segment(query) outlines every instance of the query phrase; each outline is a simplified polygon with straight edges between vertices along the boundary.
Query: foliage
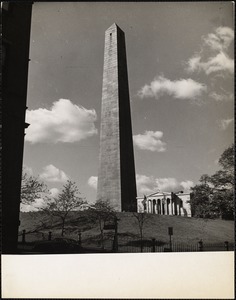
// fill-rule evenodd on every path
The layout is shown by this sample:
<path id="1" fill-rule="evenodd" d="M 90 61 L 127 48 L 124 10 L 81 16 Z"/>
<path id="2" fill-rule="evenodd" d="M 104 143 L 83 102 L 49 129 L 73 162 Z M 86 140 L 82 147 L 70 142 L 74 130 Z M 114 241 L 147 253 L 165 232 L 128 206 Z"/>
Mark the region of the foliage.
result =
<path id="1" fill-rule="evenodd" d="M 234 144 L 224 151 L 219 160 L 219 163 L 222 169 L 218 171 L 214 174 L 210 176 L 206 174 L 202 175 L 200 179 L 200 184 L 198 184 L 192 188 L 191 207 L 193 216 L 207 218 L 233 218 L 234 214 Z"/>
<path id="2" fill-rule="evenodd" d="M 80 209 L 82 205 L 86 203 L 82 197 L 80 197 L 80 194 L 75 182 L 70 181 L 72 180 L 67 180 L 66 184 L 63 187 L 63 189 L 60 194 L 52 199 L 48 197 L 47 198 L 45 202 L 46 202 L 46 206 L 47 207 L 43 208 L 43 211 L 47 212 L 48 215 L 52 217 L 57 217 L 62 220 L 61 221 L 61 235 L 63 236 L 64 234 L 65 222 L 68 216 L 69 212 L 74 211 Z"/>
<path id="3" fill-rule="evenodd" d="M 37 199 L 41 198 L 43 193 L 44 194 L 48 192 L 48 190 L 46 184 L 38 179 L 38 177 L 35 177 L 27 174 L 27 172 L 23 172 L 22 176 L 21 195 L 21 200 L 22 204 L 31 204 Z"/>

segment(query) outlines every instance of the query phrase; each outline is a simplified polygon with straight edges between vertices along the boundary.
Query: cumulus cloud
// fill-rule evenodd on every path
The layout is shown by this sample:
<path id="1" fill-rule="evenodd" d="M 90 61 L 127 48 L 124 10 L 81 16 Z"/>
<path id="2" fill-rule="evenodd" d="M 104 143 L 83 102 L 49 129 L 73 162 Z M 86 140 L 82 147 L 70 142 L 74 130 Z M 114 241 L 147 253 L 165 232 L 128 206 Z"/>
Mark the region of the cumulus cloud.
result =
<path id="1" fill-rule="evenodd" d="M 187 70 L 191 72 L 197 71 L 201 71 L 203 70 L 207 75 L 220 71 L 227 71 L 232 74 L 233 74 L 234 70 L 234 60 L 230 58 L 227 54 L 221 51 L 221 52 L 216 55 L 211 57 L 206 61 L 205 62 L 201 61 L 201 57 L 200 56 L 196 56 L 192 58 L 188 61 L 188 66 Z"/>
<path id="2" fill-rule="evenodd" d="M 23 165 L 23 173 L 26 173 L 30 176 L 34 175 L 33 174 L 33 169 L 32 168 L 27 166 L 28 165 Z"/>
<path id="3" fill-rule="evenodd" d="M 191 191 L 190 190 L 190 189 L 194 184 L 192 181 L 188 180 L 179 182 L 177 179 L 173 178 L 154 178 L 153 176 L 149 176 L 137 174 L 136 176 L 136 180 L 138 195 L 142 195 L 145 194 L 145 195 L 153 193 L 159 190 L 165 192 L 177 192 L 181 190 L 185 192 Z"/>
<path id="4" fill-rule="evenodd" d="M 146 195 L 156 191 L 158 188 L 156 185 L 156 184 L 155 180 L 153 176 L 148 176 L 144 175 L 136 174 L 136 178 L 137 192 L 138 195 Z"/>
<path id="5" fill-rule="evenodd" d="M 221 129 L 222 130 L 226 130 L 229 126 L 232 122 L 233 124 L 234 119 L 232 118 L 228 118 L 230 119 L 223 119 L 219 121 L 218 120 L 218 124 Z"/>
<path id="6" fill-rule="evenodd" d="M 38 108 L 40 109 L 26 111 L 26 121 L 31 125 L 27 128 L 26 133 L 25 140 L 33 144 L 38 143 L 56 143 L 60 142 L 69 143 L 77 142 L 81 140 L 97 134 L 97 130 L 94 124 L 97 118 L 95 110 L 89 110 L 81 106 L 73 104 L 70 100 L 66 99 L 60 99 L 54 103 L 50 109 Z"/>
<path id="7" fill-rule="evenodd" d="M 233 94 L 231 93 L 227 93 L 226 90 L 224 94 L 221 94 L 214 92 L 209 93 L 209 97 L 213 99 L 218 102 L 229 101 L 233 100 Z"/>
<path id="8" fill-rule="evenodd" d="M 214 50 L 223 51 L 223 50 L 227 50 L 234 38 L 234 33 L 232 29 L 228 27 L 218 27 L 215 31 L 215 33 L 211 33 L 206 36 L 203 37 L 204 43 L 208 45 Z"/>
<path id="9" fill-rule="evenodd" d="M 192 181 L 188 180 L 179 182 L 177 179 L 173 178 L 156 178 L 152 176 L 148 176 L 139 174 L 136 174 L 136 179 L 137 193 L 139 196 L 143 195 L 147 195 L 158 191 L 169 192 L 177 192 L 181 190 L 185 192 L 189 192 L 191 187 L 195 184 Z M 95 189 L 97 189 L 97 177 L 95 176 L 91 176 L 88 180 L 88 185 Z"/>
<path id="10" fill-rule="evenodd" d="M 68 180 L 70 178 L 61 170 L 60 170 L 53 165 L 51 164 L 43 168 L 43 172 L 39 175 L 40 179 L 50 182 L 64 182 Z"/>
<path id="11" fill-rule="evenodd" d="M 134 135 L 133 138 L 134 143 L 139 149 L 146 150 L 161 152 L 167 151 L 166 150 L 166 143 L 162 142 L 161 139 L 163 136 L 163 132 L 159 131 L 153 132 L 155 131 L 145 131 L 145 133 L 143 134 Z"/>
<path id="12" fill-rule="evenodd" d="M 187 66 L 186 70 L 190 72 L 196 72 L 204 71 L 208 75 L 213 73 L 222 72 L 227 72 L 233 75 L 234 69 L 234 60 L 229 57 L 227 53 L 228 49 L 234 38 L 234 33 L 232 29 L 228 27 L 218 27 L 214 32 L 202 37 L 203 42 L 201 46 L 201 50 L 192 57 L 187 61 Z"/>
<path id="13" fill-rule="evenodd" d="M 88 185 L 91 187 L 96 190 L 97 188 L 97 183 L 98 177 L 96 176 L 91 176 L 88 180 Z"/>
<path id="14" fill-rule="evenodd" d="M 51 188 L 49 191 L 51 196 L 53 197 L 57 197 L 60 192 L 59 189 L 55 188 Z"/>
<path id="15" fill-rule="evenodd" d="M 195 186 L 194 185 L 194 183 L 192 181 L 188 180 L 180 182 L 180 186 L 184 188 L 182 189 L 185 191 L 190 191 L 191 187 Z"/>
<path id="16" fill-rule="evenodd" d="M 20 211 L 25 212 L 27 212 L 38 211 L 42 209 L 46 206 L 46 202 L 41 198 L 37 198 L 39 199 L 35 199 L 35 200 L 32 204 L 28 205 L 30 204 L 21 204 L 20 209 Z"/>
<path id="17" fill-rule="evenodd" d="M 195 81 L 189 78 L 187 79 L 181 79 L 172 81 L 168 79 L 163 76 L 159 76 L 153 80 L 150 84 L 143 87 L 141 89 L 138 93 L 138 95 L 142 98 L 150 97 L 154 97 L 157 99 L 165 94 L 166 94 L 173 97 L 177 99 L 195 99 L 201 96 L 207 89 L 207 87 L 203 84 Z"/>

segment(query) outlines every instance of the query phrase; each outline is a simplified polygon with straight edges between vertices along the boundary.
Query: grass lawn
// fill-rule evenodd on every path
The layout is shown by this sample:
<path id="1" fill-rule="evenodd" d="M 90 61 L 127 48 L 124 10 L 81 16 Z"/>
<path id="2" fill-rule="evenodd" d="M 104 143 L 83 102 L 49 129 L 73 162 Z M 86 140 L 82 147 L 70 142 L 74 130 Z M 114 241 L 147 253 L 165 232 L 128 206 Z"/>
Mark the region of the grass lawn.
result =
<path id="1" fill-rule="evenodd" d="M 197 243 L 201 238 L 204 243 L 222 243 L 227 240 L 231 243 L 234 243 L 234 221 L 215 219 L 217 220 L 195 218 L 191 218 L 176 216 L 170 216 L 150 215 L 143 228 L 144 235 L 144 239 L 149 239 L 154 238 L 158 241 L 168 243 L 169 239 L 168 232 L 168 227 L 173 227 L 173 234 L 172 239 L 173 243 L 179 243 L 190 244 Z M 84 217 L 84 212 L 72 212 L 67 219 L 65 237 L 78 239 L 78 231 L 81 230 L 82 234 L 82 239 L 100 234 L 98 226 L 90 224 Z M 117 216 L 119 218 L 118 225 L 118 232 L 120 237 L 135 238 L 139 233 L 138 223 L 132 213 L 118 213 Z M 32 231 L 41 224 L 40 220 L 44 219 L 44 222 L 47 218 L 41 213 L 36 212 L 32 213 L 21 213 L 20 217 L 21 223 L 19 231 L 26 230 L 26 232 Z M 49 233 L 47 232 L 52 231 L 52 236 L 59 236 L 61 231 L 59 220 L 55 220 L 52 227 L 48 221 L 48 226 L 45 228 L 40 228 L 40 233 L 45 233 L 45 237 Z M 105 234 L 110 234 L 106 230 Z"/>

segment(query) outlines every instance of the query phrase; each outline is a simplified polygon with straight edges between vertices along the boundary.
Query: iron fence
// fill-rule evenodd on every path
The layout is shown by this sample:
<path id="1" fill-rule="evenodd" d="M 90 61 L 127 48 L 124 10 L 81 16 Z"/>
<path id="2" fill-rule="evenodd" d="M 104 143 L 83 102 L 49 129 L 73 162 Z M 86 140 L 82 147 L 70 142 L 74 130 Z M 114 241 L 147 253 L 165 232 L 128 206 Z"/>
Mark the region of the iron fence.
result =
<path id="1" fill-rule="evenodd" d="M 105 252 L 132 253 L 137 253 L 144 252 L 142 253 L 155 252 L 185 252 L 208 251 L 234 251 L 234 243 L 230 243 L 226 241 L 219 243 L 206 243 L 201 240 L 198 242 L 190 244 L 191 243 L 184 243 L 174 242 L 170 243 L 161 241 L 154 239 L 145 239 L 141 240 L 136 236 L 128 236 L 120 234 L 117 235 L 117 243 L 115 243 L 115 236 L 111 233 L 87 235 L 86 233 L 80 233 L 77 239 L 77 243 L 81 246 L 85 248 L 95 249 L 93 250 L 101 249 Z M 49 232 L 48 233 L 42 232 L 28 232 L 22 231 L 18 237 L 18 248 L 22 250 L 29 250 L 34 247 L 35 242 L 52 240 L 56 238 L 61 238 L 61 235 Z M 66 236 L 63 238 L 71 238 L 71 236 Z"/>

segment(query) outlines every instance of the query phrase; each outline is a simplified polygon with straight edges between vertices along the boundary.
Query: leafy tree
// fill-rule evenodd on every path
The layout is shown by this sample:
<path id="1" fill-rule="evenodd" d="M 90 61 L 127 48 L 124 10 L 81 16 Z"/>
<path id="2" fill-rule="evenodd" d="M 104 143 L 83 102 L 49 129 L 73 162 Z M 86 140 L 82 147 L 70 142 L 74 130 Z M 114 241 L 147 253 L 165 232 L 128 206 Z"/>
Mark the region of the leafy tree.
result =
<path id="1" fill-rule="evenodd" d="M 219 164 L 223 167 L 224 170 L 227 170 L 231 172 L 231 174 L 233 174 L 234 166 L 234 159 L 235 161 L 234 152 L 234 144 L 231 145 L 231 146 L 224 151 L 219 160 Z"/>
<path id="2" fill-rule="evenodd" d="M 72 180 L 67 180 L 66 184 L 63 186 L 63 190 L 60 192 L 58 196 L 52 199 L 48 197 L 46 200 L 47 200 L 46 207 L 42 210 L 46 212 L 51 216 L 54 216 L 59 218 L 61 221 L 61 233 L 62 237 L 64 235 L 65 223 L 68 216 L 69 212 L 74 211 L 80 209 L 82 205 L 86 203 L 86 201 L 81 197 L 78 189 L 75 182 L 70 181 Z"/>
<path id="3" fill-rule="evenodd" d="M 224 151 L 219 160 L 219 163 L 222 169 L 218 171 L 214 174 L 210 176 L 206 174 L 202 175 L 200 179 L 200 183 L 192 188 L 192 192 L 191 205 L 193 215 L 197 217 L 210 218 L 214 218 L 218 217 L 225 218 L 233 218 L 234 212 L 234 149 L 234 144 Z"/>
<path id="4" fill-rule="evenodd" d="M 95 204 L 91 205 L 87 212 L 88 217 L 93 223 L 98 224 L 101 235 L 101 242 L 103 248 L 104 237 L 103 232 L 105 223 L 108 221 L 114 220 L 115 216 L 116 218 L 116 213 L 111 205 L 108 200 L 102 200 L 100 199 L 96 201 Z"/>
<path id="5" fill-rule="evenodd" d="M 48 192 L 48 190 L 46 185 L 44 182 L 40 181 L 38 177 L 35 177 L 27 174 L 27 172 L 23 172 L 22 176 L 21 193 L 21 200 L 22 204 L 31 204 L 37 199 L 41 198 L 43 193 L 44 194 Z"/>

